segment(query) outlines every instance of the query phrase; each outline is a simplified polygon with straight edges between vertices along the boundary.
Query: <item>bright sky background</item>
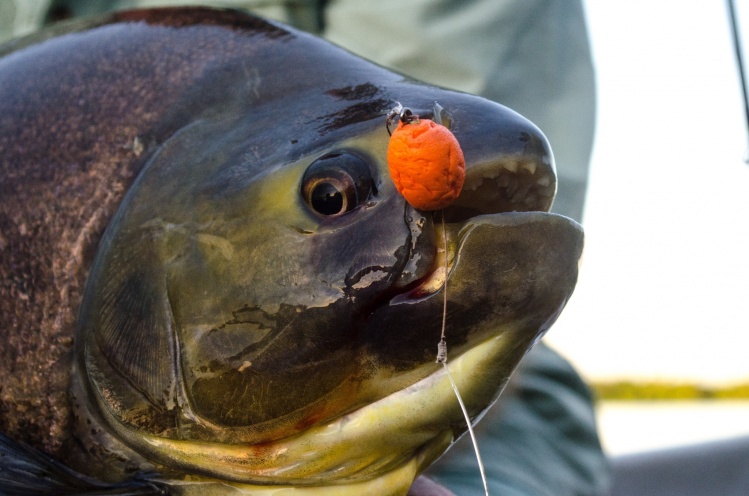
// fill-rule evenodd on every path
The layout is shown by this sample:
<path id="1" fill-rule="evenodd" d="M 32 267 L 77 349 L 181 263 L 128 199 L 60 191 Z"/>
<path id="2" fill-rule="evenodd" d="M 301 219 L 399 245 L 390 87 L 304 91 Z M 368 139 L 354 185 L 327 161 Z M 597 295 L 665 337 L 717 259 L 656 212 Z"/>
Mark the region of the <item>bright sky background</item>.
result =
<path id="1" fill-rule="evenodd" d="M 725 1 L 643 0 L 586 0 L 586 8 L 598 79 L 598 123 L 585 216 L 586 249 L 578 287 L 564 314 L 547 335 L 551 344 L 572 360 L 588 379 L 636 378 L 727 383 L 749 380 L 749 166 L 742 161 L 747 151 L 747 135 Z M 739 0 L 739 14 L 743 14 L 744 51 L 749 53 L 749 1 Z"/>

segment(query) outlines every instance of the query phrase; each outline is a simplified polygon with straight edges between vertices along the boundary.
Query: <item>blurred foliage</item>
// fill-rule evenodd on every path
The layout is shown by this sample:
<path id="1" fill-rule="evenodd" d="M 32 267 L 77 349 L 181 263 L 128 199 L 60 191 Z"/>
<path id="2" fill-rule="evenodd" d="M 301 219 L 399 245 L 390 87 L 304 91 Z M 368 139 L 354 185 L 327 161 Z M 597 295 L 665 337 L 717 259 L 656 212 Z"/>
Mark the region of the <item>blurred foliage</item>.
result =
<path id="1" fill-rule="evenodd" d="M 749 400 L 749 383 L 720 387 L 709 387 L 701 385 L 682 383 L 648 382 L 619 381 L 611 382 L 591 383 L 596 399 L 603 400 L 661 401 L 666 400 L 723 400 L 734 399 Z"/>

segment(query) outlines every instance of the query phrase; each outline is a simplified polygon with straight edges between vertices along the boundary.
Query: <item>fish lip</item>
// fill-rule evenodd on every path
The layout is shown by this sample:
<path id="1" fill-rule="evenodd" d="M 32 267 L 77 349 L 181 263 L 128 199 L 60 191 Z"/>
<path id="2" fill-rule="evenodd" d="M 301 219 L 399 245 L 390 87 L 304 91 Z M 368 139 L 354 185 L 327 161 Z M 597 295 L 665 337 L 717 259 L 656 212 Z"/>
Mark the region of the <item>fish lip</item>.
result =
<path id="1" fill-rule="evenodd" d="M 445 280 L 450 281 L 459 262 L 459 254 L 471 232 L 477 225 L 489 223 L 501 228 L 504 219 L 510 226 L 510 219 L 517 216 L 515 215 L 530 212 L 502 212 L 489 214 L 480 214 L 459 223 L 434 223 L 435 237 L 435 249 L 436 253 L 432 264 L 428 271 L 407 287 L 401 292 L 390 299 L 390 304 L 412 303 L 429 298 L 441 291 L 445 285 Z M 553 215 L 547 212 L 539 211 L 534 213 Z"/>
<path id="2" fill-rule="evenodd" d="M 450 279 L 455 264 L 456 256 L 464 241 L 470 225 L 479 217 L 496 216 L 520 212 L 549 212 L 556 192 L 556 179 L 553 166 L 545 162 L 540 156 L 515 154 L 504 156 L 495 160 L 474 164 L 468 168 L 462 193 L 453 204 L 433 213 L 432 220 L 434 231 L 433 262 L 407 285 L 394 284 L 393 288 L 398 292 L 389 299 L 391 304 L 423 299 L 435 295 L 444 285 L 445 279 Z M 447 250 L 447 265 L 445 265 L 445 246 Z"/>

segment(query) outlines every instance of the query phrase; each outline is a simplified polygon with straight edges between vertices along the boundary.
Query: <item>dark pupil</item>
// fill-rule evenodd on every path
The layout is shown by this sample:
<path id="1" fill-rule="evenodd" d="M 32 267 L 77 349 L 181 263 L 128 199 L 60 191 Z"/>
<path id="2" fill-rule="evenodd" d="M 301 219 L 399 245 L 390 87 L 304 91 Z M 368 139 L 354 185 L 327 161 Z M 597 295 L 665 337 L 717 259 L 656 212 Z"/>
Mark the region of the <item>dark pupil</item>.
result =
<path id="1" fill-rule="evenodd" d="M 311 201 L 313 209 L 323 215 L 333 215 L 342 211 L 343 207 L 343 195 L 332 183 L 321 183 L 314 187 L 311 196 Z"/>

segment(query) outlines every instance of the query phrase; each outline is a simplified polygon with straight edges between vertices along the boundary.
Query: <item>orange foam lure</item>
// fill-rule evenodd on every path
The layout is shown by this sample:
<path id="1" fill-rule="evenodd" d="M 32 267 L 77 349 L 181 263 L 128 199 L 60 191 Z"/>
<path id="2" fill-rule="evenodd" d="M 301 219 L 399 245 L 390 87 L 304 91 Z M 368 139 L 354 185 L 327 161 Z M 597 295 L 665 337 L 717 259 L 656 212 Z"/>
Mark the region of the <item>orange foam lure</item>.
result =
<path id="1" fill-rule="evenodd" d="M 414 208 L 422 210 L 439 210 L 451 204 L 461 192 L 465 177 L 465 160 L 458 141 L 449 129 L 431 120 L 416 118 L 410 122 L 399 121 L 397 128 L 393 132 L 388 145 L 387 158 L 389 171 L 397 190 Z"/>

